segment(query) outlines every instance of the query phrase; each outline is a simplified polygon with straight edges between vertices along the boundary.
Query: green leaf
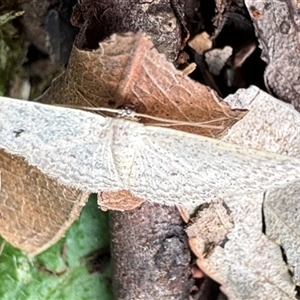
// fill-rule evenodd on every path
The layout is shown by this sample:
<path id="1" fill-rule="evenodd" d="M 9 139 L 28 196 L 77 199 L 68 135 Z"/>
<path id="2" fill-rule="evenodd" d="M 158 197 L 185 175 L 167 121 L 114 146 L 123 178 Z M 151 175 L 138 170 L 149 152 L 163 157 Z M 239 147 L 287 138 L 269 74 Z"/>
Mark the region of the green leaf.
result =
<path id="1" fill-rule="evenodd" d="M 111 287 L 111 279 L 112 275 L 109 254 L 109 235 L 108 218 L 107 214 L 98 209 L 95 197 L 90 197 L 89 201 L 83 209 L 79 219 L 73 223 L 72 227 L 68 231 L 63 239 L 46 251 L 35 257 L 30 257 L 8 244 L 5 245 L 0 257 L 0 300 L 35 300 L 39 299 L 48 300 L 91 300 L 95 299 L 108 300 L 114 299 Z"/>

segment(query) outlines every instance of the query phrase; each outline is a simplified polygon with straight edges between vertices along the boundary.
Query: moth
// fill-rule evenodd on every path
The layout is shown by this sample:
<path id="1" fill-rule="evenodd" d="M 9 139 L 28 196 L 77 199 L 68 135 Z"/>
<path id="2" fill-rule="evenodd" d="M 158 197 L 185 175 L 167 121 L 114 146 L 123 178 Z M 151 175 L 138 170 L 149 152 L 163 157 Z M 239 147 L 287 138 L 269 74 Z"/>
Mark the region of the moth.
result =
<path id="1" fill-rule="evenodd" d="M 262 191 L 300 179 L 300 160 L 292 157 L 260 151 L 205 137 L 167 128 L 148 126 L 127 120 L 102 116 L 79 110 L 0 97 L 0 148 L 11 154 L 24 157 L 30 165 L 35 166 L 48 176 L 56 179 L 64 185 L 88 192 L 127 190 L 137 197 L 150 201 L 169 205 L 190 203 L 197 204 L 202 199 L 208 202 L 218 197 L 234 194 L 242 194 L 254 191 Z"/>

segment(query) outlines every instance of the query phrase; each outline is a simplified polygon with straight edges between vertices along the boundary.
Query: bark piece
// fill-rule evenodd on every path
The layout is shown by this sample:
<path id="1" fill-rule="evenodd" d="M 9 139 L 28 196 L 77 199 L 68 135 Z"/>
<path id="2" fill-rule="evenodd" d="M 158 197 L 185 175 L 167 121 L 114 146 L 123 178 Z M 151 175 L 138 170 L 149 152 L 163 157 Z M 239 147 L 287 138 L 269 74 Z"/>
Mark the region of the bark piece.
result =
<path id="1" fill-rule="evenodd" d="M 222 244 L 226 242 L 226 235 L 231 231 L 234 226 L 233 220 L 230 209 L 228 207 L 225 202 L 221 201 L 216 202 L 207 203 L 200 206 L 195 217 L 190 220 L 191 224 L 186 230 L 188 235 L 203 240 L 203 244 L 205 245 L 205 249 L 203 249 L 203 255 L 208 256 L 215 246 Z"/>
<path id="2" fill-rule="evenodd" d="M 276 1 L 246 0 L 245 3 L 251 16 L 262 51 L 262 59 L 268 63 L 265 73 L 265 82 L 270 89 L 277 97 L 294 105 L 298 111 L 300 108 L 300 100 L 299 102 L 300 87 L 299 83 L 300 79 L 299 71 L 300 65 L 300 58 L 297 50 L 298 48 L 300 18 L 298 12 L 300 7 L 298 1 L 287 0 L 283 1 Z"/>
<path id="3" fill-rule="evenodd" d="M 153 39 L 156 47 L 160 53 L 164 53 L 169 61 L 175 61 L 182 43 L 182 26 L 179 25 L 178 14 L 179 10 L 183 10 L 183 1 L 156 0 L 146 1 L 113 0 L 96 2 L 92 0 L 86 0 L 78 3 L 74 9 L 72 20 L 73 25 L 79 28 L 79 32 L 76 38 L 75 45 L 80 49 L 97 49 L 99 42 L 101 42 L 106 38 L 116 33 L 136 32 L 142 30 L 150 35 Z"/>
<path id="4" fill-rule="evenodd" d="M 215 75 L 219 75 L 221 71 L 225 65 L 227 60 L 232 54 L 233 49 L 229 46 L 227 46 L 222 49 L 218 49 L 216 48 L 209 51 L 205 53 L 205 59 L 208 65 L 210 72 Z"/>
<path id="5" fill-rule="evenodd" d="M 164 207 L 149 203 L 145 203 L 134 211 L 120 212 L 115 212 L 110 215 L 111 220 L 112 248 L 113 248 L 112 257 L 114 263 L 115 277 L 114 286 L 117 299 L 173 299 L 184 300 L 188 299 L 192 282 L 188 284 L 190 275 L 189 270 L 190 254 L 188 246 L 180 217 L 176 212 L 176 207 Z"/>
<path id="6" fill-rule="evenodd" d="M 201 55 L 206 51 L 212 48 L 212 42 L 209 35 L 205 32 L 201 32 L 203 33 L 197 35 L 187 43 L 192 48 L 199 54 Z"/>

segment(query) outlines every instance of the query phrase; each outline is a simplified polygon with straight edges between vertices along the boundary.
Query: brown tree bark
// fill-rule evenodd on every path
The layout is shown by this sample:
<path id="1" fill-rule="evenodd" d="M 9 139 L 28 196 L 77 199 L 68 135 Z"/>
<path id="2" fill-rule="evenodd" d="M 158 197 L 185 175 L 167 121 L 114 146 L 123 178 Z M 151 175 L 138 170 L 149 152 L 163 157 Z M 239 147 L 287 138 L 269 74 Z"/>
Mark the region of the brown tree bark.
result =
<path id="1" fill-rule="evenodd" d="M 112 237 L 111 246 L 112 255 L 114 270 L 114 282 L 115 294 L 117 299 L 138 299 L 142 300 L 149 299 L 161 299 L 184 300 L 188 299 L 193 281 L 190 277 L 189 265 L 190 261 L 190 251 L 188 247 L 186 236 L 183 227 L 183 222 L 176 208 L 146 203 L 132 211 L 122 212 L 110 211 L 110 217 L 111 233 Z"/>
<path id="2" fill-rule="evenodd" d="M 111 248 L 114 268 L 114 286 L 117 299 L 147 299 L 151 300 L 158 299 L 187 299 L 190 292 L 191 284 L 189 268 L 190 254 L 181 218 L 175 207 L 167 207 L 145 203 L 133 211 L 121 212 L 110 211 L 112 242 Z M 180 17 L 183 10 L 183 1 L 164 0 L 138 1 L 111 0 L 98 2 L 87 0 L 76 6 L 73 13 L 72 22 L 78 29 L 78 34 L 74 45 L 81 49 L 93 49 L 98 48 L 98 43 L 113 33 L 134 32 L 141 30 L 151 35 L 158 51 L 165 54 L 168 60 L 172 61 L 176 59 L 186 33 L 184 25 Z"/>

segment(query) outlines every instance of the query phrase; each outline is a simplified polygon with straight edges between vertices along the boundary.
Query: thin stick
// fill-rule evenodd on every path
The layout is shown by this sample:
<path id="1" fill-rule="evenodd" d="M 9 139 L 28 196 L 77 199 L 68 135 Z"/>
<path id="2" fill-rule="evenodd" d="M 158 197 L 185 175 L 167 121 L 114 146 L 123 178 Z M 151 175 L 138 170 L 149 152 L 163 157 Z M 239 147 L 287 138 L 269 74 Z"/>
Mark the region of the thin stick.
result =
<path id="1" fill-rule="evenodd" d="M 116 109 L 100 107 L 80 107 L 76 106 L 66 105 L 66 107 L 68 107 L 78 109 L 82 109 L 92 111 L 98 111 L 105 112 L 114 113 L 118 115 L 123 118 L 136 120 L 139 118 L 145 118 L 155 120 L 164 123 L 164 124 L 159 123 L 155 124 L 152 123 L 148 125 L 155 126 L 193 126 L 212 129 L 224 129 L 224 127 L 222 126 L 208 125 L 210 123 L 223 120 L 223 118 L 218 119 L 209 121 L 199 122 L 193 122 L 174 120 L 157 117 L 156 117 L 146 114 L 137 113 L 130 109 Z M 65 105 L 61 105 L 59 106 L 63 106 Z"/>

